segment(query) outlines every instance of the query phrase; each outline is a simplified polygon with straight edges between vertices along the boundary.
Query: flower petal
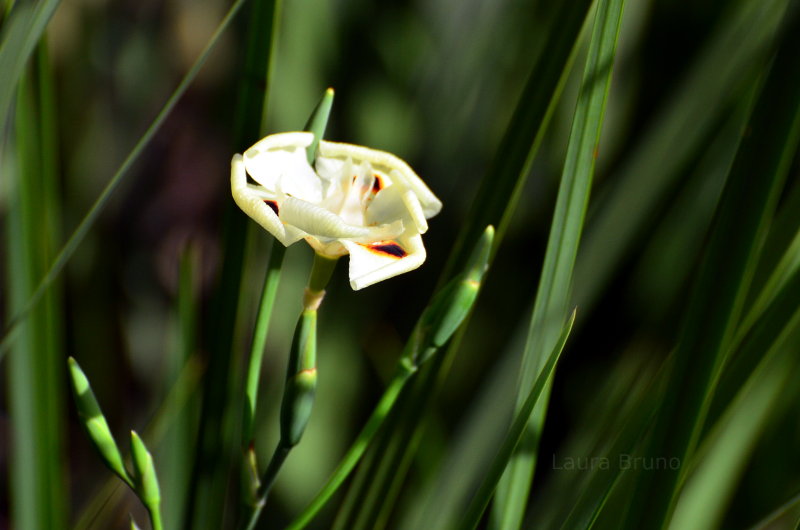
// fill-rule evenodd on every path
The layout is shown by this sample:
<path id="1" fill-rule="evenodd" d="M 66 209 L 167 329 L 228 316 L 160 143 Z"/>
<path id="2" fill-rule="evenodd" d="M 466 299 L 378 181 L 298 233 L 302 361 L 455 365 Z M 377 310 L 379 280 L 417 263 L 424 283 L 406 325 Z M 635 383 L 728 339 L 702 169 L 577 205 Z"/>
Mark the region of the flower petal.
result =
<path id="1" fill-rule="evenodd" d="M 322 183 L 307 160 L 306 149 L 313 139 L 313 133 L 294 132 L 269 135 L 244 152 L 244 162 L 247 173 L 264 188 L 275 193 L 289 195 L 313 202 L 319 202 L 322 198 Z"/>
<path id="2" fill-rule="evenodd" d="M 342 218 L 326 209 L 306 201 L 292 197 L 288 197 L 280 203 L 280 218 L 284 223 L 294 226 L 312 236 L 329 239 L 349 239 L 360 242 L 370 242 L 397 237 L 403 230 L 403 225 L 401 221 L 368 227 L 348 224 Z"/>
<path id="3" fill-rule="evenodd" d="M 418 268 L 425 261 L 426 253 L 420 235 L 416 234 L 397 240 L 382 241 L 370 244 L 361 244 L 348 241 L 341 241 L 350 253 L 349 269 L 350 284 L 353 290 L 359 290 L 378 282 Z"/>
<path id="4" fill-rule="evenodd" d="M 392 154 L 382 151 L 355 145 L 322 140 L 319 145 L 319 156 L 323 157 L 345 159 L 349 157 L 356 161 L 367 161 L 377 170 L 390 175 L 393 181 L 400 181 L 404 187 L 412 190 L 417 197 L 426 218 L 432 217 L 440 211 L 442 204 L 439 200 L 416 174 L 406 162 Z"/>
<path id="5" fill-rule="evenodd" d="M 366 209 L 365 216 L 366 225 L 385 223 L 397 219 L 402 219 L 406 227 L 415 227 L 417 233 L 426 233 L 428 226 L 424 212 L 419 200 L 413 190 L 405 188 L 402 183 L 396 182 L 388 187 L 380 190 Z"/>
<path id="6" fill-rule="evenodd" d="M 239 207 L 249 216 L 279 240 L 283 245 L 288 246 L 305 237 L 305 233 L 295 227 L 283 225 L 276 211 L 280 209 L 278 201 L 269 199 L 269 193 L 259 190 L 254 186 L 248 184 L 242 155 L 235 154 L 231 163 L 231 187 L 234 200 Z"/>

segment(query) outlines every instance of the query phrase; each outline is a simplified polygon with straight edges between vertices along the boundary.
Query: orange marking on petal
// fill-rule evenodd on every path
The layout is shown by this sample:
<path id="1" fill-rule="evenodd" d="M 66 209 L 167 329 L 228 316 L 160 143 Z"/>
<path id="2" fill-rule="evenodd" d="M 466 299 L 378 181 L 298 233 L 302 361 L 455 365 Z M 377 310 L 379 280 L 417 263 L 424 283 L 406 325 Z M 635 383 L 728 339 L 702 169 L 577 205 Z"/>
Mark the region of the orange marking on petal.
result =
<path id="1" fill-rule="evenodd" d="M 279 215 L 279 208 L 277 202 L 273 200 L 264 200 L 263 202 L 273 210 L 276 215 Z"/>
<path id="2" fill-rule="evenodd" d="M 374 179 L 372 187 L 372 191 L 375 193 L 379 192 L 383 187 L 383 183 L 381 178 L 378 174 L 374 174 Z"/>
<path id="3" fill-rule="evenodd" d="M 398 258 L 403 258 L 409 254 L 397 243 L 390 241 L 383 241 L 366 245 L 366 248 L 376 253 L 386 256 Z"/>

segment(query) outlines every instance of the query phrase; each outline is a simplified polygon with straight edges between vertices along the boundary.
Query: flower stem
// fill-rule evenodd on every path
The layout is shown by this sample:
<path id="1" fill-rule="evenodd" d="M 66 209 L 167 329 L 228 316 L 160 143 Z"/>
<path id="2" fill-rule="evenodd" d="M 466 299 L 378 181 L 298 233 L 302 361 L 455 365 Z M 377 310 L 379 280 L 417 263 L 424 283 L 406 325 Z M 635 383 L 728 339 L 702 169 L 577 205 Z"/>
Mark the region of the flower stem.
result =
<path id="1" fill-rule="evenodd" d="M 291 449 L 299 443 L 310 417 L 316 390 L 316 334 L 317 310 L 324 297 L 326 286 L 333 272 L 337 260 L 316 254 L 303 299 L 303 309 L 296 326 L 288 364 L 280 415 L 280 439 L 266 470 L 258 485 L 251 512 L 246 526 L 247 530 L 254 528 L 277 476 Z"/>
<path id="2" fill-rule="evenodd" d="M 311 521 L 346 479 L 360 460 L 372 440 L 397 400 L 401 391 L 415 370 L 411 371 L 402 363 L 397 373 L 389 384 L 382 397 L 366 424 L 349 450 L 326 483 L 303 512 L 288 528 L 292 530 L 302 529 Z"/>
<path id="3" fill-rule="evenodd" d="M 285 253 L 285 247 L 275 240 L 271 250 L 256 319 L 256 326 L 252 343 L 247 374 L 246 398 L 242 440 L 246 447 L 252 440 L 254 419 L 257 401 L 260 374 L 269 325 L 280 278 L 282 264 Z"/>
<path id="4" fill-rule="evenodd" d="M 151 522 L 152 530 L 163 530 L 163 525 L 160 510 L 158 506 L 149 506 L 147 507 Z"/>

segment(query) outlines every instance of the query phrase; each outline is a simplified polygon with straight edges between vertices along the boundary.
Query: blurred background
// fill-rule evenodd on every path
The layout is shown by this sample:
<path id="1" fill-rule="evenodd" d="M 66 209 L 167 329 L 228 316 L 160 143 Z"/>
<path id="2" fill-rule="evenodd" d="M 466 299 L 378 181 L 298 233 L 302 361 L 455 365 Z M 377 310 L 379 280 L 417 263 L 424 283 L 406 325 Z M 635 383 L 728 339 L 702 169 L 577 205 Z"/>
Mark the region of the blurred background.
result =
<path id="1" fill-rule="evenodd" d="M 269 132 L 299 130 L 327 86 L 337 91 L 326 138 L 386 150 L 405 159 L 445 203 L 424 239 L 429 257 L 421 269 L 355 293 L 348 286 L 345 263 L 339 264 L 320 312 L 319 390 L 309 429 L 278 480 L 263 528 L 282 528 L 314 495 L 358 432 L 388 382 L 401 349 L 441 273 L 455 237 L 500 144 L 522 90 L 552 28 L 553 3 L 536 0 L 391 0 L 284 0 L 266 124 Z M 764 50 L 781 17 L 764 17 L 748 25 L 759 3 L 731 0 L 689 2 L 627 1 L 574 287 L 578 319 L 555 380 L 533 493 L 533 511 L 557 488 L 552 462 L 629 404 L 675 345 L 691 279 L 742 128 L 746 97 L 767 60 Z M 118 441 L 133 427 L 141 432 L 154 427 L 161 442 L 152 443 L 159 472 L 193 449 L 194 437 L 180 439 L 167 419 L 177 406 L 195 429 L 208 347 L 200 337 L 216 323 L 209 318 L 210 293 L 226 257 L 220 238 L 223 212 L 230 202 L 229 162 L 237 147 L 231 142 L 247 11 L 243 9 L 232 31 L 226 32 L 205 67 L 121 185 L 65 269 L 59 284 L 64 321 L 58 357 L 74 356 L 84 367 Z M 65 241 L 203 48 L 230 4 L 219 0 L 74 0 L 60 4 L 47 29 L 57 108 L 59 220 L 56 240 Z M 458 484 L 487 465 L 474 454 L 491 456 L 511 417 L 521 359 L 580 82 L 587 31 L 575 61 L 474 314 L 433 409 L 418 411 L 427 428 L 389 527 L 420 528 L 458 506 Z M 789 386 L 777 404 L 738 486 L 724 527 L 746 527 L 800 491 L 798 389 Z M 130 512 L 143 521 L 141 508 L 100 462 L 79 425 L 66 383 L 66 362 L 60 368 L 63 427 L 60 452 L 67 481 L 63 486 L 68 528 L 123 528 Z M 277 439 L 277 414 L 288 350 L 312 251 L 301 242 L 288 249 L 264 363 L 256 441 L 265 462 Z M 233 351 L 231 381 L 239 385 L 272 238 L 249 222 L 243 293 Z M 194 265 L 193 288 L 199 338 L 189 364 L 181 357 L 177 305 L 180 262 L 186 254 Z M 6 391 L 0 398 L 0 476 L 10 477 L 10 423 Z M 9 480 L 0 483 L 0 527 L 9 527 Z M 162 484 L 164 503 L 185 494 L 180 484 Z M 8 211 L 9 179 L 3 178 L 2 215 Z M 785 195 L 798 189 L 796 159 Z M 335 512 L 327 509 L 316 524 L 326 529 Z M 185 480 L 191 470 L 180 469 L 168 475 Z M 431 494 L 449 487 L 453 498 Z M 179 513 L 164 515 L 179 528 Z M 8 289 L 1 295 L 8 319 Z M 3 363 L 3 382 L 12 377 Z"/>

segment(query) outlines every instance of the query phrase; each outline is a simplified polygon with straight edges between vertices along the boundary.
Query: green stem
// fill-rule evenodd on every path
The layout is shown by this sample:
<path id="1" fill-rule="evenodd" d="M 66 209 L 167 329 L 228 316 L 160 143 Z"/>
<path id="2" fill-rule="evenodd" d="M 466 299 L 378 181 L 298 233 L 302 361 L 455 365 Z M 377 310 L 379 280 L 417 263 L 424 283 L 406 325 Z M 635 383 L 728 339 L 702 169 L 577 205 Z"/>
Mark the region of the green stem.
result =
<path id="1" fill-rule="evenodd" d="M 154 506 L 149 506 L 147 507 L 151 522 L 152 528 L 154 530 L 163 530 L 163 525 L 160 510 L 158 505 Z"/>
<path id="2" fill-rule="evenodd" d="M 324 297 L 324 289 L 331 277 L 337 261 L 315 253 L 313 265 L 303 299 L 303 310 L 297 324 L 290 353 L 280 415 L 280 440 L 256 491 L 254 503 L 246 526 L 248 530 L 254 528 L 277 476 L 291 449 L 299 443 L 311 414 L 316 388 L 316 335 L 317 309 Z"/>
<path id="3" fill-rule="evenodd" d="M 249 444 L 253 436 L 253 429 L 259 385 L 259 379 L 270 321 L 280 279 L 281 269 L 286 247 L 274 240 L 272 247 L 264 282 L 256 320 L 256 326 L 250 354 L 250 358 L 247 375 L 245 418 L 243 424 L 243 435 L 242 440 L 244 444 Z"/>
<path id="4" fill-rule="evenodd" d="M 347 453 L 326 483 L 304 511 L 288 528 L 292 530 L 298 530 L 304 528 L 317 514 L 348 477 L 362 457 L 368 446 L 383 423 L 408 380 L 414 372 L 402 365 L 399 370 L 388 386 L 365 426 Z"/>

